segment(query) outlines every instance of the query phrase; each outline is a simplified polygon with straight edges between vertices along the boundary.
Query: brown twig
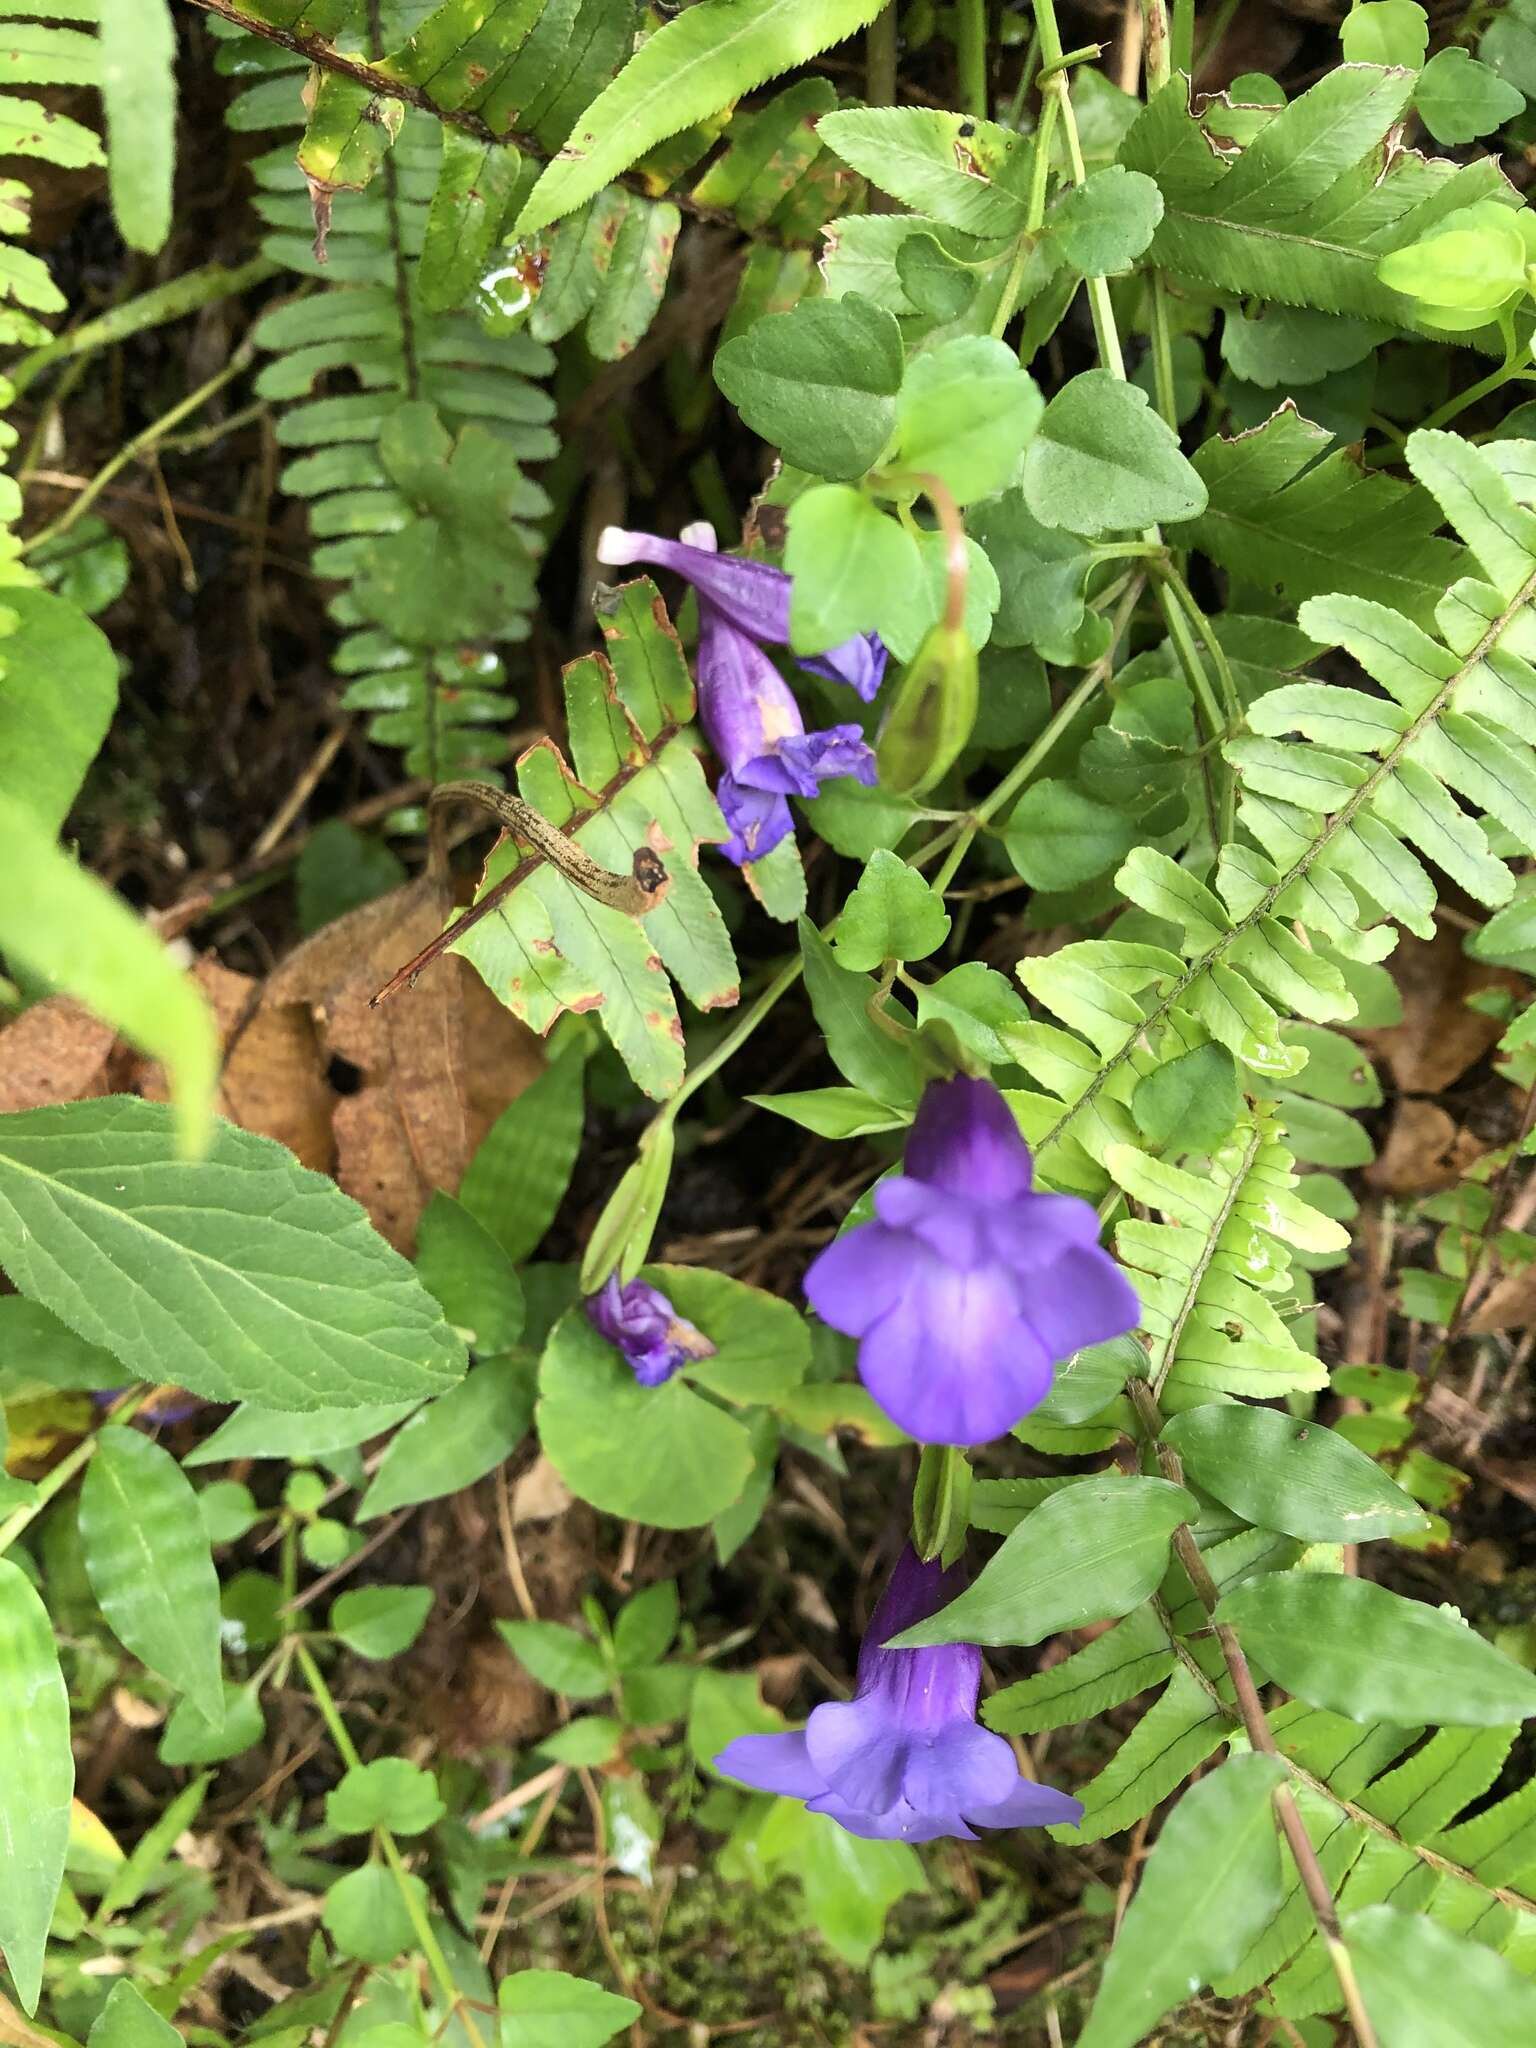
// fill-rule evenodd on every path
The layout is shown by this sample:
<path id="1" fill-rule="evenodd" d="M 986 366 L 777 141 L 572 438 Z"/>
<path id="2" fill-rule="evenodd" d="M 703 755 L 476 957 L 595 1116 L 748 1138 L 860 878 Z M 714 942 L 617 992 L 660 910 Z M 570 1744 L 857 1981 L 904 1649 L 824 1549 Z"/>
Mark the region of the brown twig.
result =
<path id="1" fill-rule="evenodd" d="M 1342 1936 L 1335 1903 L 1288 1782 L 1277 1786 L 1272 1797 L 1276 1820 L 1286 1840 L 1317 1925 L 1331 1958 L 1359 2048 L 1378 2048 L 1377 2037 L 1364 2004 Z M 1239 1639 L 1230 1625 L 1214 1621 L 1220 1594 L 1186 1522 L 1174 1531 L 1173 1548 L 1207 1614 L 1213 1617 L 1213 1632 L 1223 1656 L 1249 1741 L 1256 1751 L 1278 1758 L 1280 1754 Z M 1163 1416 L 1149 1384 L 1132 1378 L 1128 1389 L 1166 1478 L 1182 1485 L 1182 1465 L 1175 1451 L 1162 1441 Z"/>

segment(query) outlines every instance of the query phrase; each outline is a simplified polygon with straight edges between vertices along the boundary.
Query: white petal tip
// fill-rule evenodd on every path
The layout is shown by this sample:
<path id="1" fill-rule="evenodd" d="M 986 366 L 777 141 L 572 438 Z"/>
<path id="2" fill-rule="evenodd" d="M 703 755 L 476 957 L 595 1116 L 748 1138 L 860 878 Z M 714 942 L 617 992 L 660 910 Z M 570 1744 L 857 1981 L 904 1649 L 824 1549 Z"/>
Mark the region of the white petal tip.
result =
<path id="1" fill-rule="evenodd" d="M 644 537 L 613 526 L 607 526 L 600 533 L 596 547 L 597 560 L 607 566 L 627 566 L 643 558 Z"/>
<path id="2" fill-rule="evenodd" d="M 679 538 L 682 543 L 713 553 L 717 551 L 717 537 L 711 524 L 706 521 L 696 521 L 686 525 L 680 530 Z"/>

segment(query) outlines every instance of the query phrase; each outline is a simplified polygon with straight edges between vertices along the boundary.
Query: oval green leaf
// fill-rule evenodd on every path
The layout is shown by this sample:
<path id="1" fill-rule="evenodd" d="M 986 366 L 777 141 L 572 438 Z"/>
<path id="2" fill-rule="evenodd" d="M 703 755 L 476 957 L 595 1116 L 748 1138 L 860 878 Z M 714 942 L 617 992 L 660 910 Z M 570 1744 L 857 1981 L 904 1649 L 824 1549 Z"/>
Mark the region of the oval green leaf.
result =
<path id="1" fill-rule="evenodd" d="M 1250 1523 L 1312 1542 L 1356 1542 L 1420 1532 L 1430 1526 L 1427 1514 L 1375 1461 L 1343 1437 L 1324 1427 L 1271 1409 L 1212 1403 L 1188 1410 L 1167 1424 L 1162 1435 L 1179 1453 L 1191 1478 Z"/>
<path id="2" fill-rule="evenodd" d="M 461 1383 L 411 1416 L 391 1442 L 357 1511 L 357 1521 L 372 1519 L 400 1507 L 448 1495 L 469 1486 L 505 1460 L 526 1434 L 534 1405 L 534 1376 L 531 1358 L 524 1354 L 509 1354 L 476 1364 Z"/>
<path id="3" fill-rule="evenodd" d="M 86 1572 L 109 1625 L 128 1651 L 187 1695 L 209 1723 L 222 1724 L 224 1700 L 220 1658 L 221 1615 L 218 1580 L 198 1499 L 174 1458 L 158 1444 L 128 1427 L 110 1426 L 101 1431 L 80 1494 L 79 1525 Z"/>
<path id="4" fill-rule="evenodd" d="M 658 1387 L 642 1388 L 615 1349 L 592 1328 L 583 1310 L 568 1311 L 552 1333 L 541 1364 L 537 1421 L 543 1448 L 572 1490 L 601 1510 L 668 1528 L 695 1527 L 711 1520 L 739 1497 L 754 1464 L 748 1429 L 690 1388 L 681 1374 Z"/>
<path id="5" fill-rule="evenodd" d="M 1490 1726 L 1517 1722 L 1536 1712 L 1536 1676 L 1524 1671 L 1459 1619 L 1358 1578 L 1290 1571 L 1273 1574 L 1237 1588 L 1222 1599 L 1215 1618 L 1239 1629 L 1246 1650 L 1276 1681 L 1297 1697 L 1355 1720 Z"/>
<path id="6" fill-rule="evenodd" d="M 1536 2037 L 1536 1986 L 1492 1949 L 1440 1926 L 1427 1914 L 1379 1903 L 1347 1915 L 1342 1927 L 1367 2010 L 1385 2048 L 1527 2048 Z"/>
<path id="7" fill-rule="evenodd" d="M 940 1613 L 890 1639 L 895 1647 L 915 1647 L 954 1642 L 1026 1646 L 1066 1629 L 1125 1614 L 1155 1591 L 1167 1568 L 1169 1539 L 1180 1522 L 1198 1518 L 1198 1503 L 1186 1490 L 1158 1478 L 1106 1475 L 1075 1485 L 1043 1501 L 1014 1529 L 968 1589 Z"/>

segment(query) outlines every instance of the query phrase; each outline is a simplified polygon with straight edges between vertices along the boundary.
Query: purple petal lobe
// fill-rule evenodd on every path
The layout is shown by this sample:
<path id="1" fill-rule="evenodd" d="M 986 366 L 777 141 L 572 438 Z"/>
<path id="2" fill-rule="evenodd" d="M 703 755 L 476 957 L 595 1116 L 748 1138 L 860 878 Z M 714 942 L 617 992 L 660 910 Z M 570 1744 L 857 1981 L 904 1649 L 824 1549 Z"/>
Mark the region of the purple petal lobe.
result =
<path id="1" fill-rule="evenodd" d="M 1079 1348 L 1106 1340 L 1136 1326 L 1141 1311 L 1133 1289 L 1109 1254 L 1097 1245 L 1067 1250 L 1050 1268 L 1034 1273 L 1020 1283 L 1024 1317 L 1051 1359 L 1064 1358 Z"/>
<path id="2" fill-rule="evenodd" d="M 763 858 L 793 831 L 793 821 L 784 796 L 744 786 L 728 771 L 720 776 L 715 794 L 732 836 L 720 849 L 723 855 L 740 866 Z"/>
<path id="3" fill-rule="evenodd" d="M 723 1774 L 765 1792 L 807 1799 L 823 1789 L 824 1780 L 809 1759 L 805 1731 L 746 1735 L 735 1738 L 712 1761 Z"/>
<path id="4" fill-rule="evenodd" d="M 970 1816 L 978 1810 L 996 1806 L 1008 1798 L 1018 1780 L 1018 1767 L 1012 1751 L 1003 1738 L 967 1719 L 909 1747 L 901 1788 L 904 1796 L 916 1809 L 931 1812 L 952 1811 Z"/>
<path id="5" fill-rule="evenodd" d="M 860 1374 L 875 1399 L 899 1426 L 922 1441 L 958 1445 L 987 1442 L 1005 1433 L 1049 1391 L 1052 1362 L 1019 1314 L 1015 1280 L 1007 1271 L 987 1266 L 963 1273 L 929 1261 L 899 1307 L 887 1313 L 863 1336 L 859 1359 Z"/>
<path id="6" fill-rule="evenodd" d="M 907 1747 L 901 1728 L 888 1721 L 877 1699 L 866 1696 L 849 1703 L 829 1702 L 814 1709 L 806 1728 L 807 1751 L 825 1787 L 852 1806 L 874 1814 L 886 1812 L 901 1794 Z"/>
<path id="7" fill-rule="evenodd" d="M 804 1289 L 808 1299 L 826 1324 L 848 1335 L 860 1336 L 899 1300 L 911 1276 L 912 1249 L 903 1236 L 874 1222 L 857 1226 L 825 1248 L 804 1275 Z"/>
<path id="8" fill-rule="evenodd" d="M 872 701 L 882 682 L 889 653 L 878 634 L 872 632 L 851 638 L 816 656 L 797 657 L 798 665 L 805 670 L 831 680 L 848 684 L 864 702 Z"/>
<path id="9" fill-rule="evenodd" d="M 1020 1777 L 1008 1796 L 991 1808 L 970 1810 L 968 1817 L 978 1826 L 993 1828 L 1011 1828 L 1023 1826 L 1075 1825 L 1082 1820 L 1084 1809 L 1082 1802 L 1055 1788 Z"/>
<path id="10" fill-rule="evenodd" d="M 584 1307 L 589 1320 L 602 1336 L 619 1350 L 640 1384 L 651 1388 L 664 1382 L 689 1361 L 714 1355 L 716 1347 L 692 1324 L 678 1315 L 668 1297 L 639 1278 L 623 1286 L 616 1271 L 597 1294 L 587 1298 Z"/>

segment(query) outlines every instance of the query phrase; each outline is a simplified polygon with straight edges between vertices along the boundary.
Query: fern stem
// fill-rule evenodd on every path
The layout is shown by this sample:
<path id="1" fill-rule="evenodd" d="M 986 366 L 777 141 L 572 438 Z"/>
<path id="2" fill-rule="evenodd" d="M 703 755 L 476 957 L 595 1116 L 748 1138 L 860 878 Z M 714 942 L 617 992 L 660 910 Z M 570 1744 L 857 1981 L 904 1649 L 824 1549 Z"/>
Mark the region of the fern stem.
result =
<path id="1" fill-rule="evenodd" d="M 1132 1045 L 1146 1044 L 1195 983 L 1225 956 L 1247 933 L 1273 914 L 1280 899 L 1311 868 L 1395 772 L 1398 764 L 1420 736 L 1434 724 L 1517 615 L 1536 598 L 1536 574 L 1531 573 L 1453 673 L 1335 813 L 1324 821 L 1321 829 L 1309 845 L 1217 943 L 1186 967 L 1143 1021 L 1139 1030 L 1121 1051 L 1103 1060 L 1083 1091 L 1039 1140 L 1038 1149 L 1043 1151 L 1097 1095 L 1129 1057 Z"/>
<path id="2" fill-rule="evenodd" d="M 1361 1996 L 1341 1934 L 1336 1905 L 1288 1782 L 1277 1786 L 1272 1797 L 1276 1821 L 1285 1838 L 1321 1936 L 1329 1949 L 1358 2048 L 1379 2048 L 1377 2037 Z M 1221 1596 L 1187 1522 L 1173 1532 L 1173 1548 L 1203 1608 L 1212 1619 L 1212 1631 L 1220 1647 L 1248 1739 L 1256 1751 L 1278 1758 L 1280 1754 L 1245 1654 L 1233 1627 L 1213 1619 Z M 1163 1418 L 1155 1392 L 1138 1377 L 1129 1382 L 1129 1392 L 1164 1475 L 1174 1484 L 1183 1484 L 1182 1463 L 1174 1449 L 1162 1440 Z"/>
<path id="3" fill-rule="evenodd" d="M 866 96 L 871 106 L 884 106 L 896 103 L 898 82 L 898 19 L 897 0 L 891 0 L 869 26 L 865 35 Z"/>
<path id="4" fill-rule="evenodd" d="M 1168 82 L 1171 75 L 1170 30 L 1165 0 L 1142 0 L 1144 23 L 1144 47 L 1147 82 L 1150 90 L 1155 90 Z"/>
<path id="5" fill-rule="evenodd" d="M 24 555 L 61 536 L 74 526 L 118 473 L 164 439 L 181 421 L 198 411 L 217 392 L 244 372 L 254 353 L 254 343 L 247 337 L 219 371 L 133 438 L 94 475 L 67 509 L 57 519 L 25 540 L 19 552 Z"/>
<path id="6" fill-rule="evenodd" d="M 1205 1277 L 1219 1247 L 1219 1240 L 1242 1192 L 1246 1179 L 1265 1137 L 1265 1132 L 1255 1116 L 1243 1155 L 1234 1172 L 1221 1206 L 1212 1221 L 1200 1253 L 1191 1269 L 1185 1295 L 1172 1325 L 1161 1362 L 1151 1382 L 1151 1394 L 1154 1401 L 1160 1398 L 1169 1373 L 1177 1359 L 1179 1344 L 1188 1321 L 1196 1306 Z"/>
<path id="7" fill-rule="evenodd" d="M 116 345 L 132 335 L 181 318 L 196 310 L 240 294 L 280 272 L 277 264 L 263 255 L 231 269 L 216 263 L 196 269 L 125 301 L 24 355 L 6 371 L 16 396 L 20 396 L 43 371 L 58 362 L 78 358 L 102 348 Z"/>

